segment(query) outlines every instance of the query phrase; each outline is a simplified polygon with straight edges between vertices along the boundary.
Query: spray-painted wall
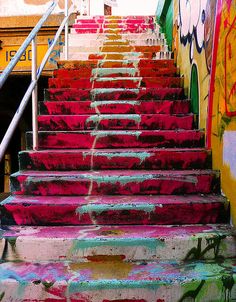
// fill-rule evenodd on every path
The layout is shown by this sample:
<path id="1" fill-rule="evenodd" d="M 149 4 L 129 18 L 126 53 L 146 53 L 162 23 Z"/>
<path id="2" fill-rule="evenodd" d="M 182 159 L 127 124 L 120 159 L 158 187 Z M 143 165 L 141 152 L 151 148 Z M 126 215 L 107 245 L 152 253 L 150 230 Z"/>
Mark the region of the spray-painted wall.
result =
<path id="1" fill-rule="evenodd" d="M 236 0 L 174 0 L 169 2 L 168 10 L 173 10 L 173 37 L 172 48 L 175 58 L 180 69 L 180 74 L 184 76 L 184 83 L 186 94 L 191 98 L 192 110 L 198 118 L 200 128 L 206 130 L 207 146 L 213 150 L 213 168 L 221 170 L 222 180 L 222 190 L 231 202 L 232 216 L 236 224 L 236 114 L 236 67 L 235 63 L 236 55 Z M 168 2 L 160 0 L 158 5 Z M 166 12 L 166 19 L 162 23 L 168 22 Z"/>
<path id="2" fill-rule="evenodd" d="M 236 0 L 219 0 L 217 9 L 218 13 L 216 21 L 216 31 L 212 70 L 212 81 L 210 89 L 209 109 L 210 115 L 208 131 L 209 137 L 208 145 L 213 148 L 213 161 L 214 167 L 221 170 L 222 184 L 222 189 L 231 202 L 231 210 L 234 223 L 236 224 L 236 63 Z"/>

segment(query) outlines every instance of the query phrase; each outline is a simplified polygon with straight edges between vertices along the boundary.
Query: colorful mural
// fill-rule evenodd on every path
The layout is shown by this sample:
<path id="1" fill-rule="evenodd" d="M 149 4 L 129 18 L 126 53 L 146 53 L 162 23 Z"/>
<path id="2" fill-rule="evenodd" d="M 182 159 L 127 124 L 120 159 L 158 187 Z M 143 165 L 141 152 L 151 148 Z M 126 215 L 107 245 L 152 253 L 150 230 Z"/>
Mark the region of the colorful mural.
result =
<path id="1" fill-rule="evenodd" d="M 186 95 L 191 96 L 192 105 L 192 109 L 196 116 L 196 121 L 199 125 L 201 129 L 206 129 L 207 112 L 208 104 L 208 92 L 210 79 L 211 59 L 213 40 L 216 1 L 206 0 L 193 0 L 195 1 L 176 0 L 174 3 L 174 17 L 173 24 L 174 28 L 173 35 L 173 49 L 177 63 L 180 68 L 180 72 L 184 77 L 184 84 Z"/>
<path id="2" fill-rule="evenodd" d="M 232 215 L 234 223 L 236 222 L 236 168 L 236 158 L 235 154 L 236 146 L 236 88 L 236 72 L 235 59 L 236 24 L 236 0 L 219 0 L 217 11 L 219 12 L 217 16 L 215 42 L 215 46 L 213 56 L 213 70 L 210 91 L 210 99 L 209 110 L 210 114 L 209 118 L 208 135 L 208 146 L 213 148 L 213 158 L 214 168 L 221 170 L 222 185 L 222 189 L 231 202 Z"/>
<path id="3" fill-rule="evenodd" d="M 236 68 L 235 64 L 236 32 L 236 0 L 174 0 L 173 25 L 173 40 L 172 49 L 181 74 L 184 78 L 185 93 L 191 98 L 192 110 L 198 119 L 200 129 L 206 129 L 207 146 L 213 150 L 213 165 L 215 169 L 221 170 L 222 186 L 223 193 L 228 197 L 231 202 L 233 218 L 236 217 L 236 168 L 235 145 L 236 137 Z"/>

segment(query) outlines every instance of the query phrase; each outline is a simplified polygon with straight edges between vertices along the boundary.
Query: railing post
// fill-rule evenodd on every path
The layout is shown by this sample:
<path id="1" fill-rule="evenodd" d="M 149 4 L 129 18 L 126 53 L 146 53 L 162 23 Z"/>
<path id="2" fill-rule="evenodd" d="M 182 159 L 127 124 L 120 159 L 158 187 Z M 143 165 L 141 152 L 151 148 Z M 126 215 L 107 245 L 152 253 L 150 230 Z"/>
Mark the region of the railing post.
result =
<path id="1" fill-rule="evenodd" d="M 33 141 L 33 150 L 38 150 L 38 94 L 37 83 L 36 85 L 32 92 L 32 123 Z M 37 35 L 32 41 L 32 81 L 37 81 Z"/>
<path id="2" fill-rule="evenodd" d="M 69 28 L 68 19 L 65 25 L 65 60 L 68 60 L 68 55 L 69 55 L 68 51 L 69 53 L 68 40 Z M 68 17 L 69 8 L 68 7 L 68 0 L 65 0 L 65 17 Z"/>

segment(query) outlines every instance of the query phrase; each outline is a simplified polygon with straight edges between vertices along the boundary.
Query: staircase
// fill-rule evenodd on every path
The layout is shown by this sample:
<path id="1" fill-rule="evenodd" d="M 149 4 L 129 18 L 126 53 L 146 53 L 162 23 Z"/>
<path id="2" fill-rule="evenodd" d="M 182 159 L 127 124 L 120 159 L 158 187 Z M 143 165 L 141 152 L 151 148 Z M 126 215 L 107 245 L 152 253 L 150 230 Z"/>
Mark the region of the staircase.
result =
<path id="1" fill-rule="evenodd" d="M 27 133 L 27 150 L 19 153 L 20 171 L 11 176 L 12 195 L 2 203 L 2 238 L 1 242 L 2 260 L 0 267 L 0 301 L 49 302 L 169 302 L 206 301 L 211 302 L 236 301 L 235 233 L 228 223 L 228 203 L 220 194 L 220 173 L 211 169 L 211 151 L 204 149 L 204 132 L 194 128 L 194 117 L 190 110 L 190 100 L 185 98 L 182 79 L 165 43 L 165 39 L 154 22 L 155 17 L 99 17 L 78 19 L 74 25 L 70 37 L 70 61 L 60 61 L 45 93 L 45 100 L 39 103 L 39 151 L 32 151 L 32 133 Z"/>

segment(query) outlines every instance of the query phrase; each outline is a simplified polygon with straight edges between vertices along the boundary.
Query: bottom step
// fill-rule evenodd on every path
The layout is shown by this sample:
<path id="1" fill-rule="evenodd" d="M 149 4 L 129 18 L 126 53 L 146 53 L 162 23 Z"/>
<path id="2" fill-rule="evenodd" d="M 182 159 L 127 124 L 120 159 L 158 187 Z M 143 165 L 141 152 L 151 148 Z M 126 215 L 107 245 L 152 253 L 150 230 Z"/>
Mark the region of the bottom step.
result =
<path id="1" fill-rule="evenodd" d="M 216 262 L 199 262 L 179 263 L 175 261 L 170 261 L 155 263 L 129 263 L 117 261 L 108 262 L 73 263 L 69 262 L 47 263 L 4 263 L 0 264 L 0 297 L 2 302 L 17 301 L 52 302 L 68 302 L 136 302 L 172 302 L 179 301 L 212 302 L 235 301 L 236 297 L 236 259 Z"/>

